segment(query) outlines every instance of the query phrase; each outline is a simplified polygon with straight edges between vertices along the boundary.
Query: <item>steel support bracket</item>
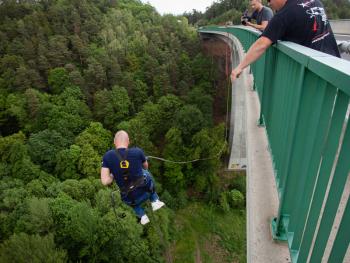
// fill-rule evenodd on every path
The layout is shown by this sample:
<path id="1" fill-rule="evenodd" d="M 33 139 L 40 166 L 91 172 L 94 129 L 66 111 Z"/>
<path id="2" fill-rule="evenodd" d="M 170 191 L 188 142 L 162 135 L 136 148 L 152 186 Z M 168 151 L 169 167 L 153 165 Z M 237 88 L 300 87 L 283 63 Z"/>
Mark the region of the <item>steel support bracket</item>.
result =
<path id="1" fill-rule="evenodd" d="M 264 115 L 260 115 L 260 117 L 257 122 L 257 126 L 260 127 L 265 127 L 265 122 L 263 116 Z"/>
<path id="2" fill-rule="evenodd" d="M 271 230 L 272 236 L 274 240 L 283 241 L 287 241 L 287 232 L 283 224 L 280 224 L 280 226 L 277 226 L 277 218 L 273 218 L 271 222 Z"/>

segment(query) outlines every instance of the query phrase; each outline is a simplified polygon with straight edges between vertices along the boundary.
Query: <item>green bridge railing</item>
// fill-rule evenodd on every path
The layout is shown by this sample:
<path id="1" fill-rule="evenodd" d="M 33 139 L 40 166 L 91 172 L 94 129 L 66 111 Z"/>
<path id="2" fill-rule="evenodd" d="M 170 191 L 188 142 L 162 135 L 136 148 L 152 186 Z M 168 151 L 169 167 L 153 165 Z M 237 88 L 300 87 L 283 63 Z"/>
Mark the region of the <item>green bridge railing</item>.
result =
<path id="1" fill-rule="evenodd" d="M 350 128 L 347 119 L 350 94 L 350 62 L 289 42 L 280 42 L 268 49 L 266 53 L 250 67 L 254 77 L 254 87 L 258 94 L 261 106 L 260 124 L 265 125 L 274 166 L 276 183 L 280 202 L 278 215 L 272 223 L 274 239 L 287 240 L 291 256 L 293 262 L 321 262 L 326 250 L 327 243 L 331 242 L 328 262 L 342 262 L 349 246 L 350 238 L 350 202 L 347 195 L 345 204 L 339 204 L 346 194 L 345 186 L 349 179 L 350 155 Z M 201 34 L 218 34 L 238 39 L 246 51 L 258 37 L 258 33 L 239 27 L 206 27 L 198 29 Z M 330 237 L 338 209 L 342 209 L 343 213 L 335 237 Z"/>

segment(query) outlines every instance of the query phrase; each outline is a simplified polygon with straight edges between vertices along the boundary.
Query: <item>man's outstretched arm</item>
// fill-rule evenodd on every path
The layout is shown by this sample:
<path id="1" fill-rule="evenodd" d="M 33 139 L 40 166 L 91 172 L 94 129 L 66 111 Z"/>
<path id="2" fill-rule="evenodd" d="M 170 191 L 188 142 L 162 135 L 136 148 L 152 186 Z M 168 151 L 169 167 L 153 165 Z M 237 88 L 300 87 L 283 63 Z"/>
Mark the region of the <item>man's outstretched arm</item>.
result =
<path id="1" fill-rule="evenodd" d="M 265 52 L 267 48 L 271 46 L 272 42 L 269 38 L 262 36 L 251 46 L 243 60 L 240 63 L 236 68 L 232 70 L 231 77 L 232 81 L 239 77 L 243 70 L 245 68 L 258 59 Z"/>
<path id="2" fill-rule="evenodd" d="M 103 185 L 108 185 L 112 183 L 113 181 L 113 177 L 111 176 L 109 168 L 102 167 L 101 170 L 101 181 Z"/>

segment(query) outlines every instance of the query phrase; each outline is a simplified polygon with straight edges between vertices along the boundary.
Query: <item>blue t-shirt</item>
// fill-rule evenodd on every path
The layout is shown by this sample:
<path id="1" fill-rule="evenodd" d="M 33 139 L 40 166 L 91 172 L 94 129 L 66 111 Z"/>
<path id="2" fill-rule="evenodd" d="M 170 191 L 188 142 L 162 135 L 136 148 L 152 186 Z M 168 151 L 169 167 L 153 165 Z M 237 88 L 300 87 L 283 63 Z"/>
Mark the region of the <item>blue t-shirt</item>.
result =
<path id="1" fill-rule="evenodd" d="M 269 7 L 263 6 L 263 8 L 259 11 L 254 11 L 251 17 L 251 19 L 254 19 L 258 25 L 261 25 L 263 21 L 269 21 L 271 20 L 273 16 L 273 12 Z"/>
<path id="2" fill-rule="evenodd" d="M 124 158 L 129 162 L 129 182 L 136 180 L 143 175 L 142 167 L 143 169 L 143 164 L 146 160 L 144 153 L 140 148 L 135 147 L 133 148 L 129 148 L 126 158 L 125 158 L 126 152 L 126 148 L 121 148 L 117 149 L 121 157 Z M 113 175 L 117 185 L 121 188 L 125 186 L 123 176 L 123 170 L 120 166 L 120 161 L 117 156 L 116 149 L 112 149 L 114 150 L 110 150 L 103 156 L 102 167 L 108 168 Z"/>

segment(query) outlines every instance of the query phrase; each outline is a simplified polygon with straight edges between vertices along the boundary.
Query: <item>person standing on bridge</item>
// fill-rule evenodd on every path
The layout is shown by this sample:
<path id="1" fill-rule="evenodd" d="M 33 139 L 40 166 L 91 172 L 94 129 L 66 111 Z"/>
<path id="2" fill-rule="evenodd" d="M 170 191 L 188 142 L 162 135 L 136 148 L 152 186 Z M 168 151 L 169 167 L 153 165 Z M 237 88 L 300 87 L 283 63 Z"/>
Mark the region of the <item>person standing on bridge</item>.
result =
<path id="1" fill-rule="evenodd" d="M 248 17 L 248 21 L 244 20 L 242 20 L 242 24 L 248 26 L 250 26 L 261 31 L 263 31 L 266 27 L 273 16 L 273 14 L 272 10 L 268 7 L 264 6 L 261 1 L 262 0 L 250 0 L 250 5 L 253 11 L 252 16 Z M 257 24 L 249 22 L 251 19 L 255 20 Z"/>
<path id="2" fill-rule="evenodd" d="M 114 180 L 119 187 L 122 201 L 133 208 L 142 225 L 148 224 L 149 219 L 141 205 L 141 204 L 149 199 L 151 202 L 152 210 L 155 211 L 166 205 L 160 200 L 155 190 L 155 184 L 148 170 L 148 163 L 142 150 L 136 147 L 132 148 L 128 148 L 129 144 L 129 136 L 125 131 L 121 130 L 116 133 L 114 139 L 115 149 L 108 151 L 103 157 L 101 172 L 101 181 L 103 185 L 110 185 Z"/>
<path id="3" fill-rule="evenodd" d="M 271 20 L 260 37 L 250 48 L 244 58 L 236 68 L 232 70 L 231 77 L 233 81 L 240 75 L 244 68 L 245 68 L 255 61 L 264 53 L 266 49 L 279 40 L 289 41 L 294 42 L 313 49 L 338 57 L 340 56 L 336 41 L 322 3 L 318 0 L 268 0 L 272 9 L 276 10 L 277 12 Z"/>

